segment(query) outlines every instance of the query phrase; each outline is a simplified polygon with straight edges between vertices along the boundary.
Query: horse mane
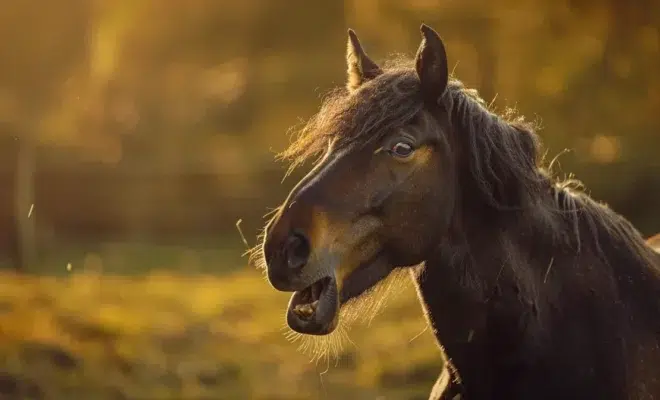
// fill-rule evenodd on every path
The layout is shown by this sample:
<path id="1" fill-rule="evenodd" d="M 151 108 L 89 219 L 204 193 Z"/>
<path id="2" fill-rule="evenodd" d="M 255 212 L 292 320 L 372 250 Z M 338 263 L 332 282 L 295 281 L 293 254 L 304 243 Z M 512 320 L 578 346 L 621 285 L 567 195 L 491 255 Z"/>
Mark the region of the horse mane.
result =
<path id="1" fill-rule="evenodd" d="M 551 175 L 552 162 L 544 169 L 544 158 L 539 156 L 541 144 L 535 131 L 537 127 L 509 108 L 500 114 L 492 110 L 475 90 L 467 88 L 459 81 L 451 77 L 443 101 L 448 111 L 454 133 L 459 136 L 450 142 L 460 145 L 463 155 L 456 170 L 463 175 L 459 181 L 471 195 L 476 195 L 484 205 L 497 212 L 516 215 L 518 221 L 531 218 L 541 221 L 540 227 L 579 253 L 587 237 L 597 256 L 606 259 L 601 242 L 606 236 L 610 245 L 624 246 L 645 265 L 655 265 L 657 256 L 640 234 L 626 219 L 584 193 L 580 182 L 573 179 L 559 179 Z M 411 60 L 398 58 L 387 61 L 383 74 L 365 83 L 357 90 L 350 92 L 342 87 L 332 91 L 324 98 L 320 110 L 299 130 L 288 147 L 277 156 L 281 159 L 290 161 L 290 170 L 325 153 L 331 141 L 336 148 L 354 143 L 366 144 L 410 123 L 425 107 L 420 91 L 420 83 Z"/>
<path id="2" fill-rule="evenodd" d="M 365 82 L 357 91 L 350 92 L 343 86 L 330 91 L 324 98 L 319 111 L 306 122 L 295 134 L 292 143 L 278 155 L 279 159 L 290 161 L 292 169 L 323 154 L 327 151 L 329 141 L 334 141 L 334 146 L 344 146 L 354 143 L 368 143 L 373 140 L 378 140 L 388 133 L 409 123 L 423 108 L 423 103 L 419 93 L 419 82 L 409 60 L 392 60 L 383 74 L 370 81 Z"/>

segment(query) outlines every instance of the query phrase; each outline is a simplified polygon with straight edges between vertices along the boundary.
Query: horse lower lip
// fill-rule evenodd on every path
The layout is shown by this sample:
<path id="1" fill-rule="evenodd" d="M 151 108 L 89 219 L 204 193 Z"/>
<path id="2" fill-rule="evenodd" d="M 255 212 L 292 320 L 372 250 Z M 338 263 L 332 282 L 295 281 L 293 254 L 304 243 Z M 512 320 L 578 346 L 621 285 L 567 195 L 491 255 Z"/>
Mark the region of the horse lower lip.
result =
<path id="1" fill-rule="evenodd" d="M 331 278 L 328 277 L 314 283 L 319 286 L 314 289 L 312 285 L 302 291 L 296 292 L 292 295 L 287 312 L 287 323 L 292 330 L 305 334 L 320 335 L 329 333 L 334 329 L 333 325 L 338 308 L 338 296 L 336 282 Z"/>

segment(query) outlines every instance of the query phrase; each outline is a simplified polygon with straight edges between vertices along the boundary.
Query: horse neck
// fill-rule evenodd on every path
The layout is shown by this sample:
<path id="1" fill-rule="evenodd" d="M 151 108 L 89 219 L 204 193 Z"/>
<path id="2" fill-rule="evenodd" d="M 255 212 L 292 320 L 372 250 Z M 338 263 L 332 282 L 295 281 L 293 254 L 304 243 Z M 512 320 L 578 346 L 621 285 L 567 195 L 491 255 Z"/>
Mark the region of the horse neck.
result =
<path id="1" fill-rule="evenodd" d="M 660 281 L 649 276 L 655 270 L 623 239 L 614 235 L 603 237 L 599 248 L 592 235 L 609 235 L 608 229 L 592 225 L 594 221 L 566 219 L 566 215 L 545 213 L 545 208 L 526 210 L 524 218 L 503 217 L 492 221 L 484 220 L 484 215 L 469 213 L 472 217 L 458 233 L 451 233 L 427 259 L 424 265 L 415 272 L 416 284 L 428 318 L 440 344 L 465 383 L 473 383 L 472 391 L 487 390 L 495 385 L 509 362 L 516 363 L 525 345 L 537 346 L 528 340 L 544 341 L 550 333 L 538 315 L 543 315 L 546 307 L 557 304 L 552 296 L 559 291 L 548 289 L 555 285 L 562 285 L 563 293 L 596 289 L 603 300 L 607 302 L 618 296 L 644 319 L 652 320 L 655 310 L 648 310 L 648 296 L 660 294 Z M 617 274 L 627 273 L 630 287 L 612 286 Z M 603 316 L 602 323 L 606 325 L 608 317 Z M 561 237 L 556 232 L 566 232 Z"/>
<path id="2" fill-rule="evenodd" d="M 490 358 L 506 354 L 514 350 L 522 333 L 519 329 L 521 318 L 530 312 L 534 306 L 533 302 L 527 304 L 518 300 L 525 297 L 525 289 L 519 286 L 511 265 L 525 265 L 530 262 L 528 255 L 512 237 L 496 230 L 482 229 L 467 240 L 444 241 L 416 272 L 416 284 L 428 319 L 439 342 L 464 381 L 480 381 L 485 391 L 490 378 L 494 380 L 494 372 L 489 368 Z M 526 273 L 522 270 L 515 273 Z"/>

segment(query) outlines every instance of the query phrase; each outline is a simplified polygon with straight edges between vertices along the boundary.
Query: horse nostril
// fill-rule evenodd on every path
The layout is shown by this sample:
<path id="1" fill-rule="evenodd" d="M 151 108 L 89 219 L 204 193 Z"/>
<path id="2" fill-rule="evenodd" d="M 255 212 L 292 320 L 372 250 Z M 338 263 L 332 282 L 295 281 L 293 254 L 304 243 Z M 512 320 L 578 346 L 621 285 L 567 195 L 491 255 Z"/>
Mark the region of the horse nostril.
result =
<path id="1" fill-rule="evenodd" d="M 301 233 L 293 233 L 287 238 L 286 251 L 287 261 L 289 268 L 296 269 L 302 268 L 307 263 L 310 253 L 310 246 L 309 241 L 305 235 Z"/>

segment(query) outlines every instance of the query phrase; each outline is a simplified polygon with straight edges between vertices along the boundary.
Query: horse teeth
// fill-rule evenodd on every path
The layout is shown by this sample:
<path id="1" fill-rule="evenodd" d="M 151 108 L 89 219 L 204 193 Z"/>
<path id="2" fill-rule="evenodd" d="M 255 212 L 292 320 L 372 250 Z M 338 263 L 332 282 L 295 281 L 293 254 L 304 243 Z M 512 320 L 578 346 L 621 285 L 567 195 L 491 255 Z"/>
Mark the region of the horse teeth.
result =
<path id="1" fill-rule="evenodd" d="M 318 305 L 319 301 L 320 300 L 315 300 L 315 301 L 311 303 L 311 308 L 315 311 Z"/>
<path id="2" fill-rule="evenodd" d="M 309 317 L 314 313 L 315 309 L 315 307 L 311 304 L 300 304 L 295 306 L 294 311 L 294 312 L 300 316 L 305 317 Z"/>

